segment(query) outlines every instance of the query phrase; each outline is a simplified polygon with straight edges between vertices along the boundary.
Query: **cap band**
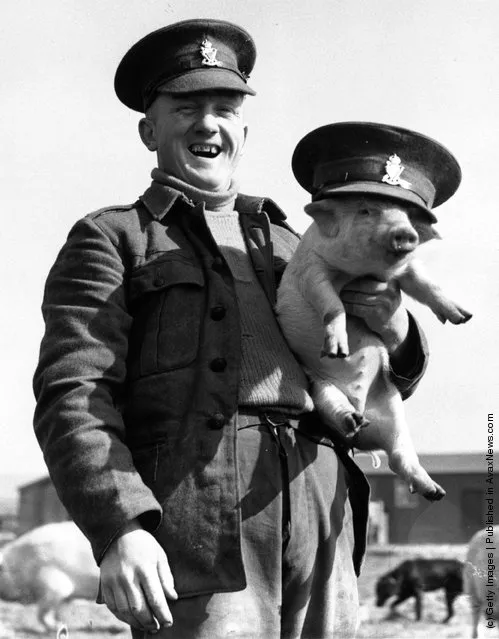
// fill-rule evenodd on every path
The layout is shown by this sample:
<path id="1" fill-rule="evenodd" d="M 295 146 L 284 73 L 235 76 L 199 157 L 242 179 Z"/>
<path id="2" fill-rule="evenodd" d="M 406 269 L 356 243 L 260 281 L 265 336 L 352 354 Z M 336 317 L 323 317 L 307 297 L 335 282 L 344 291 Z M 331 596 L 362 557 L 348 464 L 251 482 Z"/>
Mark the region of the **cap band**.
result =
<path id="1" fill-rule="evenodd" d="M 176 60 L 158 77 L 144 89 L 143 98 L 145 106 L 149 106 L 155 96 L 156 91 L 164 84 L 168 81 L 186 74 L 190 71 L 200 69 L 211 71 L 213 67 L 204 66 L 197 60 L 193 59 L 189 56 L 184 56 L 183 59 Z M 222 63 L 215 68 L 226 70 L 235 73 L 246 85 L 246 78 L 234 65 L 229 62 L 218 59 Z"/>
<path id="2" fill-rule="evenodd" d="M 338 187 L 357 182 L 375 182 L 381 186 L 385 184 L 410 191 L 422 199 L 426 207 L 431 208 L 435 197 L 435 189 L 432 183 L 419 171 L 400 165 L 399 178 L 392 179 L 387 172 L 388 156 L 385 161 L 378 157 L 370 157 L 362 156 L 328 162 L 319 164 L 314 171 L 313 188 L 314 193 L 327 187 Z"/>

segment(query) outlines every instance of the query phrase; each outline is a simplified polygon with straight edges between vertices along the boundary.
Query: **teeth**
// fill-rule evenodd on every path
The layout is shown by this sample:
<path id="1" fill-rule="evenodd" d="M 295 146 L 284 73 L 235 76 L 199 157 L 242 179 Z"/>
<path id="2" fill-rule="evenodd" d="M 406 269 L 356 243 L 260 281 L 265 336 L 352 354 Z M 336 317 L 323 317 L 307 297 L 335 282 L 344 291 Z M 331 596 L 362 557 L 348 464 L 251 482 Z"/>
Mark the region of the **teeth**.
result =
<path id="1" fill-rule="evenodd" d="M 217 145 L 201 144 L 194 144 L 189 147 L 191 152 L 195 154 L 199 154 L 213 156 L 217 156 L 220 150 Z"/>

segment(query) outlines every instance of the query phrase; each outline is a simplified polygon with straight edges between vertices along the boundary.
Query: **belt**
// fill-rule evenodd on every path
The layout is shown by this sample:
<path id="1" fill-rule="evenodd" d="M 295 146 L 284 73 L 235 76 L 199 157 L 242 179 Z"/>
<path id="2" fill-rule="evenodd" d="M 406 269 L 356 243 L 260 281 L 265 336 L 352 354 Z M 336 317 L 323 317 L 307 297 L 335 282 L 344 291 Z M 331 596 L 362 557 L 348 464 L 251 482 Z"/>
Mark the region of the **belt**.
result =
<path id="1" fill-rule="evenodd" d="M 328 432 L 326 436 L 330 446 L 334 448 L 338 457 L 345 467 L 349 489 L 348 494 L 352 507 L 354 535 L 354 547 L 352 555 L 355 571 L 359 577 L 366 546 L 369 495 L 370 489 L 366 477 L 349 454 L 349 447 L 342 441 L 335 437 L 333 432 Z M 315 412 L 294 416 L 273 410 L 253 409 L 244 407 L 238 412 L 237 421 L 237 428 L 240 430 L 251 426 L 262 425 L 270 426 L 273 433 L 277 436 L 276 428 L 280 426 L 290 426 L 297 428 L 301 424 L 300 432 L 319 444 L 324 442 L 325 437 L 323 428 L 320 427 L 321 421 Z"/>
<path id="2" fill-rule="evenodd" d="M 239 430 L 245 428 L 256 425 L 263 424 L 271 426 L 289 426 L 297 428 L 300 422 L 300 416 L 295 416 L 272 410 L 255 409 L 247 408 L 243 408 L 238 411 L 237 422 L 237 427 Z"/>

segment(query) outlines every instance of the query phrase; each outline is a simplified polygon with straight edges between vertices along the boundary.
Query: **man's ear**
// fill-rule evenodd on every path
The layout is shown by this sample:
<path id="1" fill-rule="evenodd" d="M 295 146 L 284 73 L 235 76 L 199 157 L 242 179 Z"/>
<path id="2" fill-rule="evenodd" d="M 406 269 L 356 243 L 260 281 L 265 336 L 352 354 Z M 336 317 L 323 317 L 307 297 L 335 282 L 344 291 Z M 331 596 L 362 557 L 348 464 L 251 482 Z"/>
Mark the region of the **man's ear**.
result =
<path id="1" fill-rule="evenodd" d="M 158 147 L 156 142 L 154 122 L 148 117 L 144 117 L 139 121 L 138 126 L 139 134 L 142 141 L 146 147 L 150 151 L 156 151 Z"/>
<path id="2" fill-rule="evenodd" d="M 322 199 L 307 204 L 304 209 L 307 214 L 311 216 L 322 234 L 332 238 L 338 235 L 339 229 L 338 218 L 335 203 L 332 199 Z"/>

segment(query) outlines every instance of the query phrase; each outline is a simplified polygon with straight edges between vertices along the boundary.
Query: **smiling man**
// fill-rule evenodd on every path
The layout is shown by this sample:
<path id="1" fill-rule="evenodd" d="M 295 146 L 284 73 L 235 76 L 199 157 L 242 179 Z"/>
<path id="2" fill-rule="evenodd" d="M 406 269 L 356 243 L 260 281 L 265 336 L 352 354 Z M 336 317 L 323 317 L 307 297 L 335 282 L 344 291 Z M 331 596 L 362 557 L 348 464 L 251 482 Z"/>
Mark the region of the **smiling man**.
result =
<path id="1" fill-rule="evenodd" d="M 168 174 L 176 177 L 197 188 L 218 192 L 230 190 L 232 176 L 237 166 L 245 142 L 247 130 L 243 120 L 243 106 L 244 94 L 219 90 L 184 94 L 161 93 L 147 110 L 146 115 L 139 123 L 139 130 L 142 140 L 148 149 L 157 152 L 159 168 Z"/>
<path id="2" fill-rule="evenodd" d="M 357 624 L 356 576 L 363 556 L 368 492 L 365 479 L 342 446 L 335 445 L 314 412 L 305 375 L 287 346 L 273 313 L 278 281 L 299 240 L 273 201 L 240 194 L 234 176 L 248 134 L 243 114 L 244 97 L 255 94 L 246 82 L 255 62 L 255 46 L 249 34 L 238 26 L 219 20 L 189 20 L 157 30 L 136 43 L 120 62 L 115 79 L 116 94 L 127 107 L 144 114 L 139 124 L 140 139 L 158 157 L 150 186 L 134 204 L 97 210 L 75 224 L 49 275 L 43 305 L 46 328 L 34 381 L 36 399 L 35 430 L 54 484 L 69 513 L 88 538 L 102 573 L 99 597 L 117 617 L 129 624 L 136 639 L 154 632 L 165 638 L 214 639 L 227 636 L 266 639 L 352 637 Z M 362 283 L 349 294 L 348 309 L 373 327 L 386 326 L 395 378 L 405 397 L 411 393 L 426 363 L 416 327 L 400 303 L 400 294 L 382 284 Z"/>

